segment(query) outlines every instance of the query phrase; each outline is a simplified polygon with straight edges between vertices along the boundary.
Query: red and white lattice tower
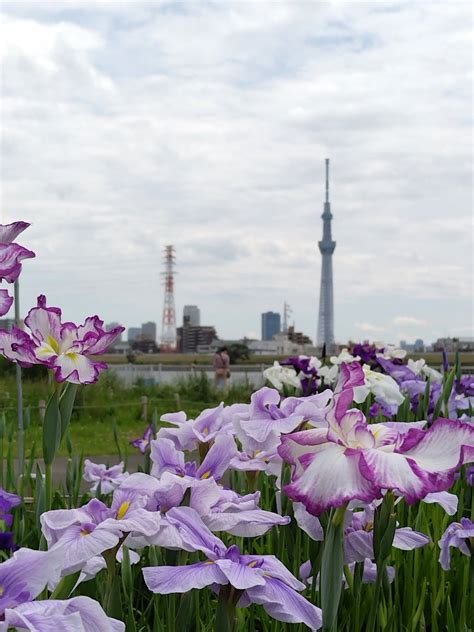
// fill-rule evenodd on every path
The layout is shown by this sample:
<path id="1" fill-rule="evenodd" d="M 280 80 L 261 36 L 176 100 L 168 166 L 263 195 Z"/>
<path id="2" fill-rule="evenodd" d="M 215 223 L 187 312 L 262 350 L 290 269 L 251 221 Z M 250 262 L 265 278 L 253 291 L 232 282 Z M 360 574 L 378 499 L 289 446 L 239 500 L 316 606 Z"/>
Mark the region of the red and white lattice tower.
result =
<path id="1" fill-rule="evenodd" d="M 176 318 L 174 298 L 174 279 L 175 251 L 172 245 L 165 246 L 165 272 L 163 272 L 165 289 L 164 300 L 162 324 L 161 347 L 162 351 L 176 351 Z"/>

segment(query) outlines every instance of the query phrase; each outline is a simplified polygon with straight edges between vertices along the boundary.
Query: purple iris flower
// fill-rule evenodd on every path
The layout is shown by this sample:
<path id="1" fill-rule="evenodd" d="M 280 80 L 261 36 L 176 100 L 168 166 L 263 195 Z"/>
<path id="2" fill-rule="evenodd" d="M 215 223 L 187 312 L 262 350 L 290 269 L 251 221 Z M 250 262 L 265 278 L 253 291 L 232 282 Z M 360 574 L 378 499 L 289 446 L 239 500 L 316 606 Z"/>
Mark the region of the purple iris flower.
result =
<path id="1" fill-rule="evenodd" d="M 114 492 L 111 509 L 97 499 L 93 499 L 86 505 L 78 509 L 48 511 L 42 514 L 41 519 L 42 530 L 50 549 L 59 543 L 63 547 L 62 574 L 66 575 L 83 568 L 88 561 L 108 550 L 113 548 L 130 533 L 142 536 L 151 536 L 159 530 L 161 517 L 156 511 L 148 511 L 145 507 L 149 500 L 148 496 L 134 489 L 122 487 Z"/>
<path id="2" fill-rule="evenodd" d="M 211 477 L 218 481 L 221 478 L 228 467 L 231 460 L 237 453 L 237 447 L 232 436 L 218 435 L 200 466 L 195 463 L 185 463 L 184 453 L 176 448 L 174 443 L 171 439 L 158 438 L 151 442 L 151 460 L 153 463 L 151 473 L 154 476 L 159 478 L 166 470 L 180 476 L 186 476 L 197 479 L 204 480 Z"/>
<path id="3" fill-rule="evenodd" d="M 464 555 L 471 556 L 471 552 L 469 542 L 474 536 L 474 523 L 467 518 L 461 518 L 460 522 L 455 522 L 450 525 L 443 534 L 438 544 L 441 550 L 439 560 L 442 567 L 445 571 L 449 571 L 451 564 L 451 560 L 450 547 L 458 548 Z"/>
<path id="4" fill-rule="evenodd" d="M 10 513 L 13 508 L 21 504 L 21 499 L 18 495 L 8 492 L 0 487 L 0 521 L 2 521 L 9 527 L 11 526 L 13 521 L 13 517 Z"/>
<path id="5" fill-rule="evenodd" d="M 468 466 L 466 470 L 466 481 L 469 486 L 474 486 L 474 465 L 470 466 Z"/>
<path id="6" fill-rule="evenodd" d="M 406 422 L 402 423 L 368 424 L 362 412 L 356 409 L 347 410 L 353 399 L 353 387 L 359 385 L 365 377 L 359 363 L 341 364 L 341 373 L 335 392 L 332 408 L 326 416 L 328 427 L 304 431 L 282 436 L 278 450 L 281 457 L 294 466 L 292 482 L 285 487 L 286 494 L 295 501 L 303 502 L 309 512 L 316 516 L 331 507 L 342 507 L 351 500 L 369 502 L 382 497 L 383 490 L 392 489 L 412 504 L 423 498 L 428 494 L 447 490 L 452 485 L 456 472 L 462 464 L 471 462 L 474 457 L 474 426 L 455 420 L 439 419 L 426 431 Z"/>
<path id="7" fill-rule="evenodd" d="M 351 352 L 353 356 L 359 356 L 361 360 L 362 364 L 367 364 L 373 367 L 377 364 L 377 358 L 376 354 L 382 350 L 373 345 L 368 343 L 360 344 L 360 343 L 354 345 Z"/>
<path id="8" fill-rule="evenodd" d="M 0 564 L 0 621 L 7 608 L 15 608 L 21 604 L 35 599 L 46 586 L 59 580 L 63 553 L 60 547 L 44 552 L 23 548 L 15 552 L 11 558 Z"/>
<path id="9" fill-rule="evenodd" d="M 154 497 L 161 512 L 166 513 L 170 508 L 179 506 L 183 501 L 186 490 L 190 489 L 189 505 L 196 510 L 207 526 L 214 531 L 226 531 L 235 535 L 253 537 L 263 534 L 276 524 L 283 525 L 288 523 L 290 519 L 268 511 L 261 510 L 258 506 L 260 496 L 259 492 L 245 496 L 241 496 L 231 490 L 226 490 L 216 483 L 238 453 L 232 437 L 218 436 L 200 466 L 195 463 L 186 463 L 183 452 L 177 450 L 170 439 L 158 439 L 152 442 L 152 474 L 158 478 L 158 487 L 154 493 Z M 159 532 L 151 542 L 163 545 L 163 533 Z"/>
<path id="10" fill-rule="evenodd" d="M 147 567 L 143 569 L 145 582 L 151 591 L 159 594 L 184 593 L 195 588 L 199 589 L 209 586 L 222 586 L 230 584 L 235 590 L 243 591 L 237 606 L 243 607 L 253 603 L 261 604 L 270 616 L 281 621 L 293 623 L 303 622 L 313 630 L 322 627 L 322 611 L 310 603 L 296 591 L 304 590 L 304 585 L 294 577 L 278 559 L 270 555 L 242 555 L 237 546 L 226 547 L 222 541 L 211 533 L 191 507 L 172 508 L 168 513 L 168 519 L 175 524 L 182 538 L 191 549 L 202 552 L 208 557 L 206 561 L 186 566 L 175 566 Z"/>
<path id="11" fill-rule="evenodd" d="M 146 429 L 142 437 L 143 438 L 138 438 L 130 442 L 133 446 L 139 449 L 142 454 L 144 454 L 150 450 L 151 441 L 153 437 L 153 426 L 150 424 Z"/>
<path id="12" fill-rule="evenodd" d="M 462 394 L 470 397 L 474 396 L 474 375 L 463 375 L 460 380 L 456 382 L 455 390 L 458 394 Z"/>
<path id="13" fill-rule="evenodd" d="M 0 623 L 0 632 L 5 632 L 12 627 L 19 631 L 24 630 L 39 632 L 51 632 L 51 630 L 85 632 L 125 632 L 125 624 L 106 615 L 99 603 L 88 597 L 82 596 L 66 600 L 50 600 L 25 603 L 13 609 L 7 609 L 4 614 L 4 621 Z"/>
<path id="14" fill-rule="evenodd" d="M 424 384 L 424 380 L 420 377 L 415 374 L 412 370 L 405 365 L 401 364 L 396 364 L 393 360 L 389 360 L 379 356 L 376 360 L 385 373 L 391 377 L 399 384 L 406 381 L 411 380 L 417 380 Z"/>
<path id="15" fill-rule="evenodd" d="M 84 462 L 84 472 L 83 477 L 85 481 L 93 483 L 91 487 L 91 492 L 96 492 L 100 485 L 101 494 L 107 494 L 113 491 L 119 487 L 129 475 L 129 473 L 124 471 L 124 463 L 122 462 L 114 466 L 107 468 L 105 464 L 96 464 L 87 459 Z"/>
<path id="16" fill-rule="evenodd" d="M 299 356 L 291 356 L 285 360 L 281 361 L 279 365 L 286 366 L 292 366 L 299 375 L 302 390 L 304 395 L 316 394 L 318 390 L 319 375 L 317 370 L 321 363 L 315 358 L 308 356 L 301 355 Z"/>
<path id="17" fill-rule="evenodd" d="M 237 412 L 233 415 L 233 422 L 236 434 L 242 445 L 243 449 L 247 454 L 257 451 L 270 452 L 276 450 L 280 442 L 280 435 L 293 431 L 304 421 L 304 414 L 287 411 L 279 407 L 281 396 L 277 390 L 268 387 L 264 387 L 252 394 L 250 404 L 245 411 Z M 298 397 L 289 399 L 299 401 Z"/>
<path id="18" fill-rule="evenodd" d="M 246 405 L 240 404 L 235 404 L 231 406 L 226 406 L 222 403 L 214 408 L 204 410 L 195 420 L 188 419 L 184 412 L 170 413 L 162 416 L 161 420 L 172 424 L 176 427 L 161 427 L 157 434 L 157 439 L 165 438 L 172 440 L 179 450 L 193 450 L 197 448 L 199 444 L 206 444 L 212 441 L 219 435 L 231 435 L 235 433 L 232 424 L 232 417 L 235 412 L 246 408 Z"/>
<path id="19" fill-rule="evenodd" d="M 125 328 L 117 327 L 109 331 L 103 330 L 103 322 L 96 316 L 88 317 L 83 325 L 77 326 L 71 322 L 61 323 L 61 310 L 56 307 L 47 307 L 45 296 L 38 296 L 37 307 L 30 310 L 24 321 L 31 331 L 31 336 L 16 329 L 8 336 L 1 332 L 0 349 L 5 357 L 16 362 L 27 364 L 42 364 L 53 370 L 57 381 L 62 382 L 66 381 L 78 384 L 88 384 L 96 382 L 101 371 L 108 367 L 105 363 L 94 360 L 93 356 L 105 353 L 108 347 Z"/>
<path id="20" fill-rule="evenodd" d="M 30 224 L 21 221 L 6 225 L 0 225 L 0 283 L 3 279 L 8 283 L 12 283 L 16 281 L 21 272 L 22 266 L 21 262 L 25 259 L 35 257 L 35 253 L 18 244 L 12 243 L 20 233 L 24 231 Z M 5 315 L 9 310 L 13 302 L 13 297 L 11 297 L 6 289 L 0 289 L 0 316 Z"/>
<path id="21" fill-rule="evenodd" d="M 374 559 L 373 542 L 374 507 L 368 507 L 363 510 L 359 511 L 348 512 L 349 524 L 345 527 L 344 549 L 345 563 L 360 562 Z M 426 545 L 430 543 L 430 538 L 424 534 L 413 530 L 409 527 L 396 528 L 392 546 L 401 550 L 412 550 Z"/>

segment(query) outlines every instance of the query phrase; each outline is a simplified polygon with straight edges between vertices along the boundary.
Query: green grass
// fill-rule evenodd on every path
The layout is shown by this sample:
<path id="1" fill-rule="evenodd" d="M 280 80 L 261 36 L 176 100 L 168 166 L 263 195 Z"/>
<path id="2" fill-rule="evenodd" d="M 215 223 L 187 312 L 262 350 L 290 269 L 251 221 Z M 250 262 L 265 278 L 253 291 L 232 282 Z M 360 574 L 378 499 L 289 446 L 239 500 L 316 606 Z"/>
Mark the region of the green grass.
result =
<path id="1" fill-rule="evenodd" d="M 214 407 L 224 400 L 226 404 L 249 400 L 252 389 L 244 387 L 233 387 L 224 398 L 222 392 L 216 392 L 205 375 L 184 379 L 171 386 L 145 385 L 139 382 L 136 386 L 125 388 L 111 373 L 105 373 L 97 385 L 79 387 L 70 426 L 70 435 L 75 453 L 83 453 L 87 456 L 115 454 L 117 450 L 113 430 L 116 425 L 120 450 L 132 452 L 136 449 L 129 445 L 130 441 L 142 435 L 154 412 L 158 419 L 165 413 L 184 410 L 191 419 L 207 408 Z M 40 400 L 47 401 L 51 387 L 47 379 L 31 380 L 25 379 L 23 383 L 25 419 L 25 446 L 31 446 L 34 442 L 37 455 L 41 457 L 42 423 L 38 404 Z M 0 379 L 0 414 L 4 413 L 13 445 L 14 454 L 16 454 L 16 428 L 17 424 L 15 380 L 11 375 Z M 147 419 L 143 415 L 144 409 L 142 397 L 147 396 Z M 63 442 L 59 455 L 67 455 L 66 442 Z"/>

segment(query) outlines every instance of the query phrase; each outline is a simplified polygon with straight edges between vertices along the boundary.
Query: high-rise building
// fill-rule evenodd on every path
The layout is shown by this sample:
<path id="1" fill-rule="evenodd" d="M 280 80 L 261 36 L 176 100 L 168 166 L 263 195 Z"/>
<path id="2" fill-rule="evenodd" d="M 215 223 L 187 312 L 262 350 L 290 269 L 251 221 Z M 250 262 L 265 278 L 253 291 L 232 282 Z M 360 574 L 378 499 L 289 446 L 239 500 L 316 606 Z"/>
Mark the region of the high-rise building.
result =
<path id="1" fill-rule="evenodd" d="M 279 313 L 271 312 L 267 312 L 261 314 L 261 320 L 262 340 L 266 341 L 274 339 L 272 338 L 281 331 L 281 318 Z"/>
<path id="2" fill-rule="evenodd" d="M 128 342 L 132 342 L 136 340 L 141 334 L 141 328 L 139 327 L 130 327 L 128 330 L 127 334 L 127 338 Z"/>
<path id="3" fill-rule="evenodd" d="M 198 306 L 194 305 L 185 305 L 183 309 L 183 321 L 188 318 L 188 323 L 192 326 L 200 326 L 200 310 Z"/>
<path id="4" fill-rule="evenodd" d="M 326 169 L 326 195 L 322 217 L 323 221 L 323 238 L 319 243 L 319 249 L 322 256 L 321 279 L 319 309 L 318 327 L 317 332 L 317 344 L 325 349 L 326 353 L 331 353 L 334 349 L 334 320 L 332 256 L 336 246 L 336 242 L 332 240 L 331 227 L 332 216 L 329 198 L 329 158 L 325 160 Z"/>
<path id="5" fill-rule="evenodd" d="M 194 353 L 198 351 L 198 347 L 203 346 L 209 346 L 217 337 L 216 329 L 212 326 L 191 326 L 186 316 L 182 327 L 177 328 L 177 348 L 180 353 Z"/>
<path id="6" fill-rule="evenodd" d="M 157 326 L 155 322 L 149 321 L 150 322 L 143 323 L 141 329 L 141 339 L 144 340 L 156 342 Z"/>

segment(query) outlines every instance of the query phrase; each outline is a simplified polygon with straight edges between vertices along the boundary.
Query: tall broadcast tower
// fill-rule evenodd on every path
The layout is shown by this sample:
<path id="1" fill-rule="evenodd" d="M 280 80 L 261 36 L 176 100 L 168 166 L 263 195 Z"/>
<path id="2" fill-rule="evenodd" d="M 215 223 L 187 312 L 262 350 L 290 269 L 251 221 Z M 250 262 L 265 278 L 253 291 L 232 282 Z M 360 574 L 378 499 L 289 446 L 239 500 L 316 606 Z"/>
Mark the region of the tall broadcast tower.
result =
<path id="1" fill-rule="evenodd" d="M 163 272 L 165 289 L 162 323 L 161 350 L 165 351 L 176 351 L 176 319 L 174 297 L 174 279 L 175 251 L 172 245 L 165 246 L 165 272 Z"/>
<path id="2" fill-rule="evenodd" d="M 334 349 L 334 319 L 333 296 L 333 283 L 332 256 L 336 246 L 336 242 L 332 240 L 331 229 L 331 223 L 332 217 L 329 199 L 329 159 L 325 159 L 326 173 L 326 194 L 324 206 L 324 211 L 322 215 L 323 223 L 323 237 L 318 246 L 322 256 L 321 280 L 318 324 L 317 335 L 317 344 L 325 349 L 326 353 L 331 353 Z"/>

